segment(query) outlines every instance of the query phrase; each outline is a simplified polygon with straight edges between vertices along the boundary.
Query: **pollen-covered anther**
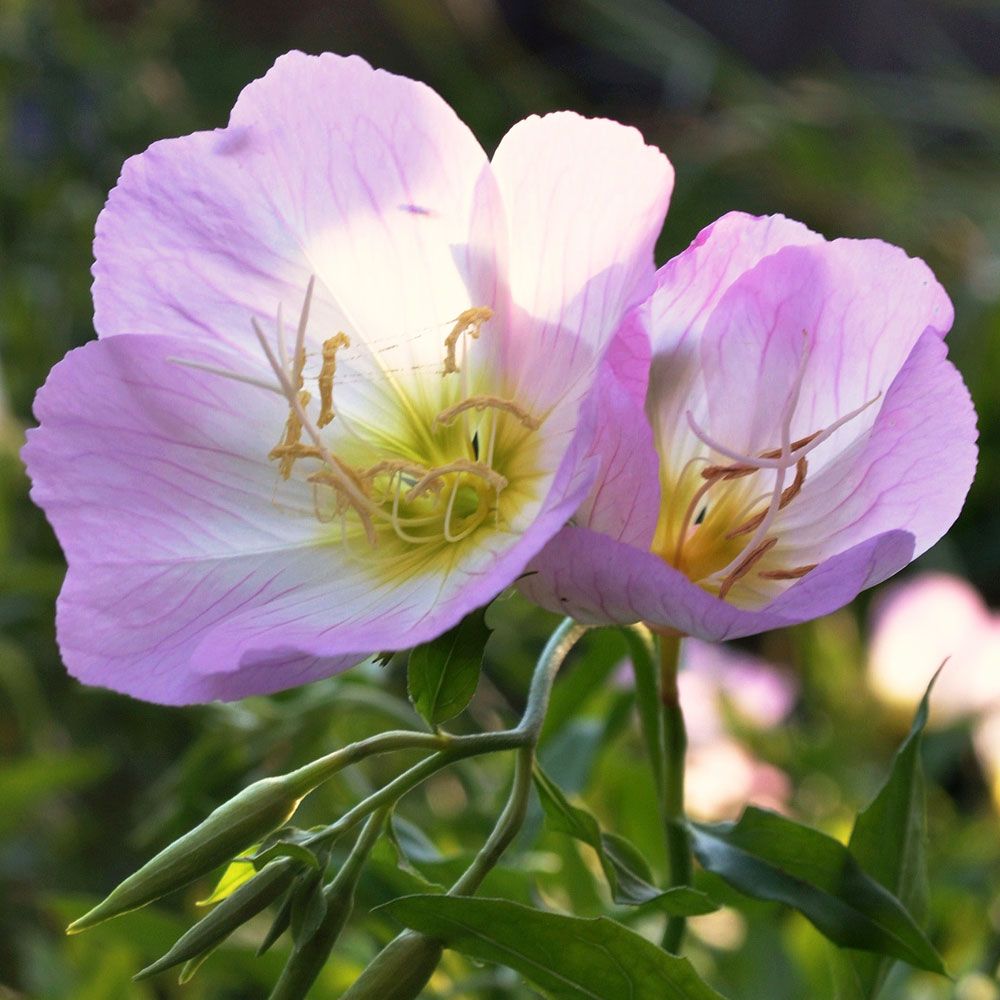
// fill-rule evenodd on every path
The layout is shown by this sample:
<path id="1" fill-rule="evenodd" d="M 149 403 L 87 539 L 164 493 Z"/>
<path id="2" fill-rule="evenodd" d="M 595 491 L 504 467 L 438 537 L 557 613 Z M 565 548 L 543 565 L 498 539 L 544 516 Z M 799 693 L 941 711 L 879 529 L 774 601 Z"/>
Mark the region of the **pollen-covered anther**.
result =
<path id="1" fill-rule="evenodd" d="M 802 578 L 817 567 L 818 563 L 814 563 L 787 569 L 780 569 L 768 571 L 760 571 L 758 574 L 761 578 L 773 580 L 793 580 Z"/>
<path id="2" fill-rule="evenodd" d="M 349 336 L 341 331 L 322 343 L 322 366 L 317 380 L 320 394 L 320 413 L 317 420 L 317 427 L 322 428 L 329 424 L 334 419 L 335 413 L 333 407 L 333 386 L 336 370 L 336 357 L 338 349 L 349 347 L 351 342 Z"/>
<path id="3" fill-rule="evenodd" d="M 522 407 L 512 400 L 490 395 L 482 395 L 468 398 L 440 412 L 434 419 L 434 425 L 450 426 L 461 414 L 470 410 L 481 412 L 490 409 L 504 412 L 513 416 L 526 428 L 530 430 L 536 430 L 541 426 L 541 422 L 530 414 Z"/>
<path id="4" fill-rule="evenodd" d="M 736 582 L 743 578 L 778 541 L 777 536 L 769 536 L 751 549 L 723 580 L 718 595 L 720 599 L 724 599 Z"/>
<path id="5" fill-rule="evenodd" d="M 405 497 L 406 502 L 411 502 L 428 490 L 434 488 L 434 484 L 449 474 L 460 473 L 466 473 L 480 478 L 498 494 L 508 485 L 508 480 L 503 476 L 485 464 L 465 459 L 459 459 L 454 462 L 430 470 L 410 488 Z"/>
<path id="6" fill-rule="evenodd" d="M 798 495 L 804 484 L 808 469 L 808 461 L 802 457 L 796 464 L 796 473 L 792 484 L 782 491 L 777 510 L 782 510 Z M 742 534 L 746 534 L 754 531 L 762 524 L 767 513 L 766 509 L 732 529 L 724 536 L 726 540 L 731 540 Z"/>
<path id="7" fill-rule="evenodd" d="M 493 317 L 493 310 L 488 307 L 483 306 L 466 309 L 457 317 L 451 330 L 445 339 L 446 355 L 443 368 L 442 375 L 446 375 L 459 372 L 459 366 L 457 362 L 457 346 L 462 336 L 466 334 L 473 339 L 478 339 L 482 325 Z"/>
<path id="8" fill-rule="evenodd" d="M 278 460 L 280 474 L 285 481 L 290 478 L 296 459 L 300 457 L 305 457 L 301 452 L 301 436 L 303 429 L 303 424 L 300 414 L 300 409 L 290 407 L 281 441 L 270 451 L 268 457 L 272 460 Z M 299 390 L 297 397 L 302 411 L 312 399 L 310 393 L 305 390 Z"/>

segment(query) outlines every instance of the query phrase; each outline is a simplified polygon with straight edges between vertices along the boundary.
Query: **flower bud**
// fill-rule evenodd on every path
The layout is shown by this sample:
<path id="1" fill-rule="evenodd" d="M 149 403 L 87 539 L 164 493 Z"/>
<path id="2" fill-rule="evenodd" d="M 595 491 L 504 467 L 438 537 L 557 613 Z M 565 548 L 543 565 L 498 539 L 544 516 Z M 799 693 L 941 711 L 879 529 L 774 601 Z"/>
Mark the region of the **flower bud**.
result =
<path id="1" fill-rule="evenodd" d="M 334 882 L 324 891 L 326 911 L 322 921 L 311 936 L 297 944 L 268 1000 L 300 1000 L 305 997 L 328 959 L 331 951 L 348 919 L 353 909 L 356 882 L 350 881 L 339 886 Z"/>
<path id="2" fill-rule="evenodd" d="M 358 980 L 341 996 L 340 1000 L 417 1000 L 441 960 L 443 948 L 441 943 L 420 933 L 408 930 L 401 933 L 386 946 L 364 970 Z"/>
<path id="3" fill-rule="evenodd" d="M 67 932 L 76 933 L 123 913 L 143 906 L 169 892 L 178 889 L 213 870 L 288 821 L 301 801 L 301 795 L 292 791 L 284 778 L 266 778 L 255 783 L 215 810 L 198 826 L 167 847 L 112 891 L 110 895 L 93 909 L 70 925 Z"/>
<path id="4" fill-rule="evenodd" d="M 219 903 L 201 920 L 187 931 L 166 954 L 133 977 L 137 981 L 194 958 L 213 948 L 285 892 L 299 867 L 299 863 L 289 858 L 281 858 L 266 865 L 258 874 Z"/>

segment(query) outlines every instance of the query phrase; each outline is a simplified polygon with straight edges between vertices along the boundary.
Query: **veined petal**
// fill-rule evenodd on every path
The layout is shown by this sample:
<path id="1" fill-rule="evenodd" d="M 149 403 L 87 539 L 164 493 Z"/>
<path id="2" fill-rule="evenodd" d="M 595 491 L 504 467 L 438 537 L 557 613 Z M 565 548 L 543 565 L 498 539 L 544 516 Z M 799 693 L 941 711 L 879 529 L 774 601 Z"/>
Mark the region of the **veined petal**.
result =
<path id="1" fill-rule="evenodd" d="M 873 537 L 828 560 L 761 610 L 746 610 L 712 596 L 658 557 L 583 528 L 565 527 L 532 563 L 520 586 L 531 599 L 553 611 L 569 615 L 584 623 L 605 624 L 640 621 L 710 641 L 722 641 L 799 623 L 831 612 L 851 601 L 857 594 L 896 573 L 912 559 L 913 537 L 902 531 L 892 531 Z"/>
<path id="2" fill-rule="evenodd" d="M 783 413 L 794 403 L 789 436 L 794 441 L 827 428 L 840 418 L 884 394 L 921 335 L 929 327 L 941 333 L 951 327 L 952 304 L 924 263 L 881 241 L 838 240 L 828 244 L 780 249 L 740 277 L 725 293 L 706 324 L 700 350 L 711 435 L 739 453 L 751 455 L 780 446 Z M 878 408 L 871 406 L 831 436 L 810 455 L 811 475 L 872 425 Z"/>
<path id="3" fill-rule="evenodd" d="M 597 429 L 591 451 L 600 461 L 593 491 L 576 514 L 574 523 L 646 550 L 652 541 L 659 512 L 660 494 L 657 472 L 657 458 L 650 427 L 641 403 L 622 383 L 606 361 L 590 404 L 594 410 Z"/>
<path id="4" fill-rule="evenodd" d="M 579 506 L 592 485 L 597 462 L 587 457 L 593 426 L 566 430 L 559 464 L 543 496 L 509 531 L 483 532 L 482 543 L 444 551 L 437 559 L 378 560 L 378 552 L 343 543 L 332 526 L 318 522 L 312 490 L 302 479 L 282 480 L 266 454 L 287 413 L 280 396 L 168 360 L 174 356 L 222 367 L 231 356 L 221 345 L 164 337 L 123 335 L 92 343 L 70 354 L 52 373 L 35 404 L 41 427 L 31 431 L 23 454 L 34 483 L 32 497 L 45 510 L 67 554 L 70 568 L 58 606 L 58 638 L 68 669 L 81 680 L 164 703 L 184 703 L 275 691 L 346 668 L 376 649 L 406 647 L 440 633 L 514 581 L 526 563 Z"/>
<path id="5" fill-rule="evenodd" d="M 781 216 L 757 217 L 732 211 L 701 231 L 689 247 L 662 267 L 656 275 L 656 290 L 645 309 L 647 327 L 651 336 L 653 357 L 648 406 L 660 454 L 665 458 L 664 475 L 676 474 L 701 446 L 691 435 L 684 414 L 689 409 L 701 420 L 707 409 L 701 373 L 700 343 L 708 319 L 724 294 L 738 277 L 783 247 L 823 243 L 823 238 L 800 223 Z"/>
<path id="6" fill-rule="evenodd" d="M 892 528 L 904 529 L 914 536 L 916 557 L 937 541 L 957 518 L 974 477 L 976 465 L 976 416 L 969 393 L 955 367 L 947 360 L 945 344 L 936 330 L 928 330 L 919 340 L 887 391 L 870 432 L 807 480 L 799 496 L 782 513 L 775 527 L 781 539 L 773 557 L 794 566 L 817 562 L 866 538 Z"/>
<path id="7" fill-rule="evenodd" d="M 399 394 L 419 395 L 420 379 L 435 381 L 444 364 L 446 336 L 458 315 L 494 293 L 498 273 L 493 248 L 503 246 L 505 229 L 484 151 L 446 103 L 425 85 L 372 68 L 361 58 L 288 53 L 266 75 L 243 90 L 226 128 L 163 141 L 128 161 L 98 223 L 95 245 L 95 323 L 100 334 L 153 333 L 217 339 L 259 358 L 249 321 L 256 316 L 271 333 L 279 306 L 293 326 L 311 275 L 317 280 L 308 334 L 310 350 L 342 330 L 352 342 L 338 354 L 338 405 L 375 425 L 395 426 L 400 420 Z"/>
<path id="8" fill-rule="evenodd" d="M 673 169 L 661 152 L 645 145 L 638 131 L 615 123 L 562 112 L 520 121 L 502 140 L 491 162 L 507 217 L 509 247 L 513 247 L 507 276 L 511 303 L 510 335 L 499 361 L 521 398 L 545 404 L 564 395 L 567 372 L 595 370 L 628 308 L 649 295 L 653 271 L 652 248 L 661 228 L 673 183 Z"/>

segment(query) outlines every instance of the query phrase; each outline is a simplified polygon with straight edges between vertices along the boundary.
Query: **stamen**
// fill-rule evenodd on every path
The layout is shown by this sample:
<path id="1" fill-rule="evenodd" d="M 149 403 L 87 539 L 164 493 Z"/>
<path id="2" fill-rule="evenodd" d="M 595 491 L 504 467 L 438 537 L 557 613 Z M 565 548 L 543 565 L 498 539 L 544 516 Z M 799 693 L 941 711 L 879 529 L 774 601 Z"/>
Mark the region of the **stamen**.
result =
<path id="1" fill-rule="evenodd" d="M 784 509 L 798 494 L 801 490 L 805 480 L 808 468 L 807 460 L 803 458 L 796 463 L 796 474 L 793 483 L 782 491 L 779 504 L 778 510 Z M 762 524 L 767 512 L 765 510 L 732 529 L 724 536 L 727 541 L 733 539 L 741 535 L 755 530 Z"/>
<path id="2" fill-rule="evenodd" d="M 279 385 L 209 364 L 185 358 L 171 356 L 166 359 L 167 362 L 202 371 L 266 390 L 284 396 L 283 392 Z"/>
<path id="3" fill-rule="evenodd" d="M 775 480 L 769 505 L 758 523 L 751 530 L 753 534 L 742 551 L 727 565 L 712 576 L 716 578 L 723 577 L 723 587 L 727 580 L 731 580 L 729 586 L 744 573 L 746 560 L 757 553 L 781 508 L 785 494 L 784 483 L 787 470 L 792 464 L 789 460 L 791 453 L 791 426 L 800 396 L 804 376 L 811 350 L 807 331 L 803 331 L 804 343 L 797 372 L 780 417 L 781 444 L 778 459 L 782 464 L 775 472 Z M 796 479 L 804 472 L 798 465 Z M 735 572 L 740 574 L 733 579 Z M 799 490 L 795 489 L 792 496 Z"/>
<path id="4" fill-rule="evenodd" d="M 757 545 L 741 559 L 739 563 L 722 582 L 718 595 L 720 599 L 725 599 L 734 584 L 748 573 L 752 568 L 778 541 L 777 536 L 771 536 Z"/>
<path id="5" fill-rule="evenodd" d="M 301 424 L 319 450 L 332 475 L 334 484 L 358 514 L 370 542 L 373 546 L 378 542 L 369 512 L 370 501 L 344 470 L 343 463 L 339 462 L 327 449 L 318 431 L 308 418 L 287 372 L 276 357 L 257 320 L 253 317 L 251 324 L 256 337 L 282 387 L 291 410 L 295 412 Z M 295 353 L 299 353 L 298 342 Z"/>
<path id="6" fill-rule="evenodd" d="M 489 408 L 511 414 L 524 426 L 530 430 L 537 430 L 540 426 L 540 422 L 514 401 L 495 396 L 483 395 L 468 398 L 440 412 L 434 419 L 434 425 L 450 426 L 463 413 L 469 410 L 474 410 L 482 412 Z"/>
<path id="7" fill-rule="evenodd" d="M 342 331 L 322 343 L 322 366 L 318 378 L 321 408 L 317 423 L 318 428 L 322 428 L 328 424 L 334 419 L 333 400 L 333 386 L 336 370 L 336 352 L 342 347 L 350 347 L 350 338 Z"/>
<path id="8" fill-rule="evenodd" d="M 775 580 L 787 580 L 798 579 L 803 577 L 816 568 L 818 564 L 814 563 L 789 569 L 768 571 L 763 571 L 758 574 L 761 578 Z"/>
<path id="9" fill-rule="evenodd" d="M 457 344 L 462 335 L 467 333 L 472 339 L 478 339 L 481 326 L 493 317 L 493 310 L 488 307 L 473 307 L 463 311 L 456 319 L 454 325 L 445 340 L 446 354 L 442 375 L 460 372 L 456 357 Z"/>
<path id="10" fill-rule="evenodd" d="M 691 523 L 704 496 L 717 481 L 713 479 L 705 482 L 698 487 L 689 504 L 682 520 L 674 555 L 673 565 L 679 568 L 684 547 L 687 540 L 687 534 Z"/>
<path id="11" fill-rule="evenodd" d="M 298 411 L 294 408 L 289 411 L 281 441 L 271 451 L 267 457 L 272 460 L 279 459 L 279 471 L 283 479 L 289 479 L 293 470 L 295 461 L 299 456 L 298 451 L 303 425 Z M 312 398 L 307 390 L 302 390 L 296 395 L 302 411 Z"/>
<path id="12" fill-rule="evenodd" d="M 463 459 L 448 464 L 431 470 L 418 481 L 407 493 L 405 498 L 407 502 L 411 502 L 428 489 L 433 482 L 451 473 L 464 472 L 480 477 L 499 494 L 508 485 L 508 479 L 481 463 Z"/>

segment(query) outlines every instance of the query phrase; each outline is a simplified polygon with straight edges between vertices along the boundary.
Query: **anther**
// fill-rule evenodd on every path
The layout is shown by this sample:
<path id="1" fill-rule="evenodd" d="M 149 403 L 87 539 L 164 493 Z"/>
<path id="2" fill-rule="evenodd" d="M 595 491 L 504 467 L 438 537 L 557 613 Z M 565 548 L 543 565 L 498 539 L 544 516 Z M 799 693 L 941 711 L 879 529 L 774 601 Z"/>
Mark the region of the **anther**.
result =
<path id="1" fill-rule="evenodd" d="M 720 599 L 725 599 L 734 584 L 744 577 L 753 567 L 778 541 L 777 536 L 771 536 L 758 544 L 739 562 L 722 582 L 718 595 Z"/>
<path id="2" fill-rule="evenodd" d="M 464 334 L 468 334 L 472 339 L 478 339 L 481 326 L 492 318 L 493 310 L 488 307 L 472 307 L 460 313 L 445 340 L 446 354 L 442 375 L 457 373 L 459 369 L 456 357 L 457 345 L 459 340 Z"/>
<path id="3" fill-rule="evenodd" d="M 758 574 L 761 578 L 776 580 L 789 580 L 800 579 L 816 568 L 818 564 L 814 563 L 788 569 L 782 569 L 770 571 L 763 571 Z"/>
<path id="4" fill-rule="evenodd" d="M 279 459 L 279 471 L 283 479 L 289 479 L 293 470 L 296 458 L 300 457 L 297 451 L 300 442 L 303 425 L 300 413 L 310 401 L 311 397 L 308 391 L 300 390 L 297 396 L 300 408 L 290 407 L 282 439 L 268 455 L 269 459 Z"/>
<path id="5" fill-rule="evenodd" d="M 805 458 L 801 458 L 796 464 L 796 473 L 792 484 L 782 491 L 777 510 L 783 510 L 800 492 L 804 484 L 809 464 Z M 731 540 L 742 534 L 750 533 L 758 528 L 763 522 L 768 510 L 764 510 L 731 530 L 725 535 L 726 540 Z"/>
<path id="6" fill-rule="evenodd" d="M 350 338 L 342 331 L 322 343 L 322 364 L 318 379 L 318 386 L 320 394 L 320 412 L 317 422 L 317 427 L 322 428 L 328 424 L 334 419 L 333 401 L 333 386 L 336 369 L 336 353 L 341 347 L 350 347 Z"/>
<path id="7" fill-rule="evenodd" d="M 471 397 L 440 412 L 434 419 L 434 425 L 449 426 L 464 412 L 471 410 L 482 412 L 489 408 L 511 414 L 525 427 L 530 430 L 537 430 L 540 426 L 540 421 L 514 401 L 495 396 L 484 395 Z"/>

